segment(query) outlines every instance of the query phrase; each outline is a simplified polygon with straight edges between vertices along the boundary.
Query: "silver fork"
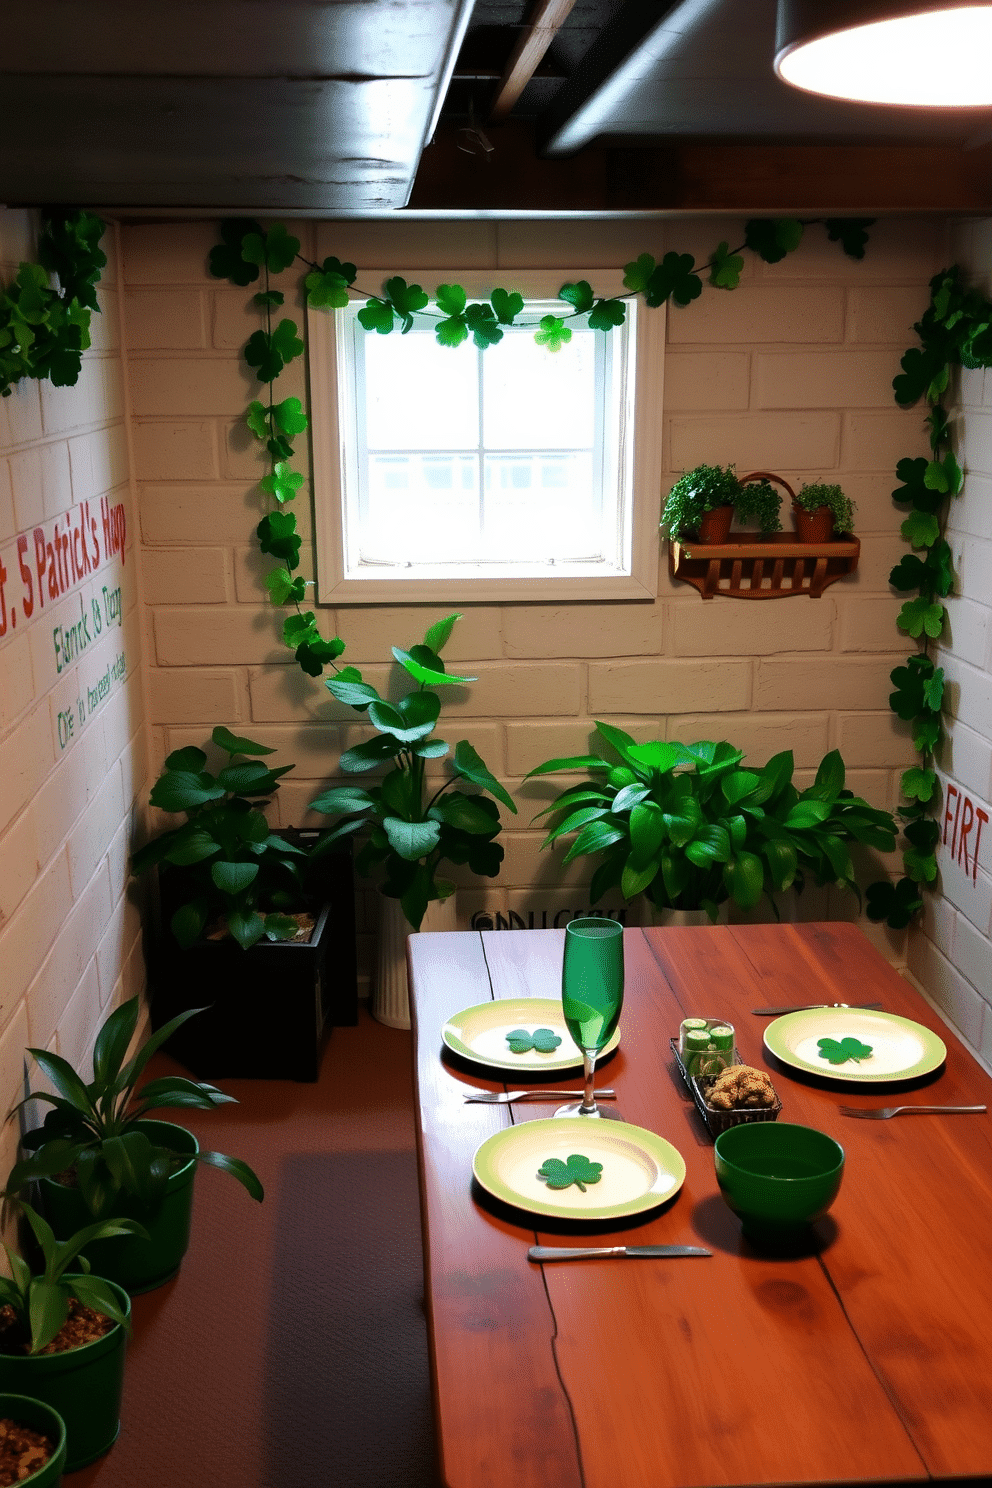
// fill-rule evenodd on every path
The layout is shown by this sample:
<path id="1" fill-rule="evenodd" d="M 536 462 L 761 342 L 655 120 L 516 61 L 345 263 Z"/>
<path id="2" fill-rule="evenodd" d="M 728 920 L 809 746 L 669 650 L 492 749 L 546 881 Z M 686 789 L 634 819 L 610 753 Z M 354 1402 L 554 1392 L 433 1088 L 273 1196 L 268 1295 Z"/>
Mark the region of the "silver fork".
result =
<path id="1" fill-rule="evenodd" d="M 549 1100 L 571 1097 L 582 1097 L 583 1090 L 551 1090 L 534 1088 L 520 1091 L 490 1092 L 480 1091 L 464 1097 L 465 1102 L 504 1104 L 526 1099 Z M 597 1099 L 616 1099 L 614 1089 L 603 1089 L 593 1092 Z"/>
<path id="2" fill-rule="evenodd" d="M 886 1120 L 903 1113 L 925 1114 L 930 1113 L 952 1114 L 983 1113 L 987 1109 L 985 1105 L 964 1106 L 918 1105 L 909 1105 L 877 1108 L 873 1109 L 841 1105 L 837 1108 L 842 1115 L 872 1120 Z"/>

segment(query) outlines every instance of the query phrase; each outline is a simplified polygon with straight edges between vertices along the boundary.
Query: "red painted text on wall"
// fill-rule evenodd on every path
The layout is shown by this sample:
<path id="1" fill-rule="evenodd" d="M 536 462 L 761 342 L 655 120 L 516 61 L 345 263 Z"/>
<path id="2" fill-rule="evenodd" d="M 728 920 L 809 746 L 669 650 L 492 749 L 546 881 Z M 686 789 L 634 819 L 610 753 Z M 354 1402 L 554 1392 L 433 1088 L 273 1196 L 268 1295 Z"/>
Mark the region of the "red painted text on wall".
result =
<path id="1" fill-rule="evenodd" d="M 965 874 L 975 882 L 977 878 L 980 840 L 983 826 L 989 821 L 988 813 L 950 780 L 945 783 L 945 808 L 943 821 L 942 844 L 947 846 L 949 834 L 951 859 L 963 867 Z"/>

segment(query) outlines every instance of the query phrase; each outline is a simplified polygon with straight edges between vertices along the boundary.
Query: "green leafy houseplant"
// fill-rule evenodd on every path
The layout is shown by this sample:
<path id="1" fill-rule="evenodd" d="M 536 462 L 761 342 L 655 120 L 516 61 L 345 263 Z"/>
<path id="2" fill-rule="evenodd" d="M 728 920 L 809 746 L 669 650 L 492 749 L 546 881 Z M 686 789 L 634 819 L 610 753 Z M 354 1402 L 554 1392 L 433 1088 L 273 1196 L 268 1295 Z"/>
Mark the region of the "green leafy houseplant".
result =
<path id="1" fill-rule="evenodd" d="M 781 498 L 767 479 L 743 482 L 737 477 L 734 465 L 728 467 L 701 465 L 680 476 L 670 491 L 663 509 L 661 524 L 673 540 L 680 540 L 687 535 L 698 535 L 700 523 L 705 513 L 730 505 L 742 519 L 756 518 L 762 533 L 780 530 L 779 510 Z"/>
<path id="2" fill-rule="evenodd" d="M 585 855 L 602 857 L 591 882 L 590 900 L 594 903 L 617 884 L 628 901 L 643 892 L 656 908 L 703 909 L 715 920 L 720 904 L 729 899 L 745 911 L 757 905 L 763 895 L 803 886 L 807 873 L 819 884 L 834 883 L 858 891 L 847 842 L 855 840 L 886 851 L 894 847 L 896 828 L 890 813 L 874 809 L 844 788 L 844 764 L 836 750 L 823 758 L 813 786 L 800 793 L 792 784 L 794 763 L 791 751 L 782 752 L 757 771 L 742 767 L 743 752 L 727 743 L 636 742 L 621 730 L 600 722 L 595 725 L 602 739 L 618 753 L 619 765 L 594 755 L 549 760 L 528 773 L 527 779 L 563 770 L 587 769 L 593 777 L 567 789 L 539 815 L 553 818 L 544 847 L 575 832 L 563 863 Z"/>
<path id="3" fill-rule="evenodd" d="M 139 1124 L 149 1111 L 164 1108 L 209 1109 L 236 1101 L 215 1087 L 171 1075 L 152 1080 L 135 1090 L 151 1056 L 180 1025 L 200 1010 L 184 1012 L 159 1029 L 129 1061 L 125 1058 L 138 1023 L 138 998 L 130 999 L 113 1012 L 100 1030 L 93 1051 L 94 1080 L 86 1084 L 64 1057 L 34 1047 L 28 1050 L 59 1093 L 34 1092 L 13 1107 L 8 1120 L 34 1100 L 51 1105 L 42 1125 L 21 1137 L 27 1155 L 14 1165 L 8 1178 L 6 1195 L 17 1195 L 30 1183 L 74 1169 L 80 1195 L 95 1219 L 107 1218 L 120 1197 L 142 1217 L 153 1214 L 164 1196 L 169 1175 L 177 1163 L 190 1161 L 187 1151 L 153 1143 Z M 262 1184 L 246 1162 L 220 1153 L 199 1151 L 196 1160 L 230 1173 L 258 1202 L 263 1198 Z"/>
<path id="4" fill-rule="evenodd" d="M 19 1204 L 33 1231 L 43 1262 L 41 1274 L 35 1274 L 26 1260 L 4 1243 L 11 1272 L 11 1278 L 0 1277 L 0 1306 L 10 1306 L 14 1316 L 14 1325 L 6 1340 L 8 1346 L 22 1347 L 26 1353 L 37 1354 L 59 1333 L 68 1316 L 70 1297 L 106 1316 L 130 1331 L 130 1320 L 119 1304 L 113 1288 L 101 1278 L 91 1276 L 89 1263 L 81 1253 L 92 1241 L 124 1235 L 147 1238 L 147 1231 L 133 1219 L 102 1220 L 78 1231 L 60 1243 L 47 1222 L 23 1199 Z M 74 1261 L 81 1275 L 65 1276 Z"/>
<path id="5" fill-rule="evenodd" d="M 854 531 L 854 513 L 857 505 L 846 496 L 839 484 L 812 483 L 803 486 L 794 496 L 794 506 L 808 513 L 812 513 L 825 506 L 829 508 L 832 517 L 834 530 L 838 534 L 848 534 Z"/>
<path id="6" fill-rule="evenodd" d="M 345 667 L 325 683 L 333 696 L 367 718 L 377 735 L 343 753 L 338 764 L 343 774 L 361 774 L 385 765 L 389 767 L 379 784 L 366 790 L 352 785 L 330 788 L 310 804 L 312 810 L 345 818 L 313 850 L 314 856 L 330 849 L 342 837 L 371 825 L 371 833 L 355 859 L 359 871 L 370 876 L 382 873 L 381 893 L 400 901 L 406 920 L 418 930 L 429 902 L 450 897 L 456 884 L 439 876 L 440 863 L 467 864 L 473 873 L 495 878 L 503 858 L 503 847 L 494 840 L 501 828 L 497 800 L 516 813 L 516 805 L 466 739 L 457 743 L 450 763 L 452 774 L 435 787 L 426 777 L 426 762 L 449 756 L 449 744 L 433 736 L 442 703 L 436 688 L 466 684 L 477 679 L 448 674 L 439 655 L 460 615 L 452 614 L 429 627 L 422 643 L 406 651 L 393 646 L 393 657 L 418 685 L 398 702 L 383 700 L 355 667 Z M 461 780 L 496 798 L 452 788 Z"/>
<path id="7" fill-rule="evenodd" d="M 204 769 L 207 758 L 202 750 L 191 746 L 171 753 L 150 797 L 150 804 L 168 812 L 185 812 L 186 823 L 155 838 L 133 856 L 132 869 L 138 876 L 157 864 L 161 872 L 173 875 L 184 900 L 170 919 L 172 933 L 183 948 L 196 944 L 211 927 L 225 928 L 245 950 L 264 937 L 273 940 L 292 939 L 299 925 L 287 911 L 300 907 L 302 890 L 299 864 L 307 855 L 271 831 L 261 809 L 278 787 L 278 778 L 292 769 L 292 765 L 271 769 L 256 759 L 236 760 L 237 755 L 268 755 L 276 751 L 218 726 L 212 732 L 212 741 L 229 755 L 229 762 L 215 777 Z"/>

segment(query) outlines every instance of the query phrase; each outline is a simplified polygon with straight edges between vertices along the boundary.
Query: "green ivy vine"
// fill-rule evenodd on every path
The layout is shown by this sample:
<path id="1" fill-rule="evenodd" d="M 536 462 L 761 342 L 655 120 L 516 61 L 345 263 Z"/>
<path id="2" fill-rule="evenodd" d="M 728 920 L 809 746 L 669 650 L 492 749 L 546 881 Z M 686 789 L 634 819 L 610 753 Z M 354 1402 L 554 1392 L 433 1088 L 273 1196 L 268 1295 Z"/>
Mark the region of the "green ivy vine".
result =
<path id="1" fill-rule="evenodd" d="M 767 263 L 777 263 L 799 247 L 806 227 L 820 222 L 848 256 L 861 260 L 874 218 L 780 219 L 752 219 L 745 224 L 744 243 L 733 249 L 723 240 L 703 264 L 697 265 L 692 254 L 666 253 L 660 261 L 647 252 L 625 265 L 625 295 L 600 298 L 586 280 L 563 284 L 558 293 L 564 312 L 527 320 L 523 295 L 497 286 L 485 301 L 471 302 L 458 284 L 438 285 L 433 302 L 423 288 L 394 275 L 376 292 L 359 288 L 357 266 L 329 255 L 321 264 L 303 257 L 299 240 L 278 223 L 266 230 L 254 219 L 228 219 L 221 224 L 221 240 L 208 255 L 211 275 L 243 287 L 262 281 L 252 300 L 265 322 L 243 348 L 244 359 L 268 394 L 251 402 L 244 417 L 249 430 L 264 448 L 269 468 L 258 484 L 272 505 L 255 528 L 261 552 L 277 561 L 263 579 L 273 604 L 294 609 L 283 623 L 283 639 L 306 674 L 317 677 L 344 652 L 344 642 L 321 636 L 314 611 L 302 608 L 312 581 L 299 576 L 301 542 L 294 513 L 289 508 L 305 479 L 293 466 L 293 439 L 308 428 L 308 417 L 297 397 L 276 400 L 274 385 L 285 367 L 305 351 L 298 324 L 291 318 L 274 316 L 285 305 L 285 296 L 270 280 L 298 262 L 304 267 L 306 304 L 313 309 L 343 309 L 353 298 L 366 298 L 357 319 L 370 334 L 408 333 L 419 320 L 433 323 L 439 345 L 455 348 L 470 338 L 483 351 L 501 342 L 507 326 L 530 326 L 536 342 L 555 354 L 572 339 L 571 321 L 582 318 L 591 329 L 608 333 L 625 322 L 626 301 L 640 296 L 648 306 L 687 306 L 703 292 L 703 274 L 712 287 L 729 291 L 738 287 L 748 251 Z"/>
<path id="2" fill-rule="evenodd" d="M 22 378 L 48 379 L 56 386 L 75 386 L 80 373 L 82 352 L 89 348 L 91 311 L 100 311 L 95 290 L 107 260 L 99 245 L 105 226 L 101 219 L 84 211 L 51 211 L 43 214 L 38 246 L 39 263 L 20 263 L 15 279 L 0 297 L 0 395 L 7 397 Z"/>
<path id="3" fill-rule="evenodd" d="M 938 783 L 933 761 L 945 734 L 941 715 L 945 673 L 934 664 L 930 648 L 944 633 L 948 616 L 943 601 L 955 583 L 949 546 L 944 535 L 951 498 L 960 494 L 964 476 L 955 456 L 946 401 L 953 367 L 978 368 L 992 365 L 992 304 L 982 294 L 965 286 L 958 266 L 939 271 L 930 282 L 930 305 L 914 329 L 922 344 L 906 351 L 893 386 L 896 403 L 908 408 L 924 400 L 929 409 L 926 420 L 932 456 L 900 459 L 895 473 L 901 483 L 892 493 L 894 503 L 909 510 L 900 530 L 913 549 L 890 571 L 890 583 L 899 593 L 916 595 L 903 601 L 897 620 L 898 628 L 918 642 L 917 650 L 889 675 L 895 688 L 888 701 L 895 715 L 909 723 L 920 761 L 902 773 L 901 792 L 907 803 L 900 812 L 907 847 L 903 855 L 903 875 L 896 883 L 880 881 L 867 889 L 867 912 L 870 919 L 902 929 L 923 905 L 922 888 L 937 878 L 936 849 L 941 830 L 935 816 Z"/>

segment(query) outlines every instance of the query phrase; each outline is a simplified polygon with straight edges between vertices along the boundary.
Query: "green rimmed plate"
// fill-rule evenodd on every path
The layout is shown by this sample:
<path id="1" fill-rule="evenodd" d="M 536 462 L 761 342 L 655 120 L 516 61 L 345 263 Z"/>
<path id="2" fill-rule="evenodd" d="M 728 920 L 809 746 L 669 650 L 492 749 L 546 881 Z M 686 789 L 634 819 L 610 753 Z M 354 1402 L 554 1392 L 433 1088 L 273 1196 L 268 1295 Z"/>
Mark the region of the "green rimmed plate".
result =
<path id="1" fill-rule="evenodd" d="M 794 1012 L 777 1018 L 764 1031 L 764 1046 L 782 1062 L 802 1071 L 812 1072 L 830 1079 L 867 1083 L 907 1080 L 927 1074 L 940 1067 L 946 1058 L 946 1046 L 938 1036 L 926 1027 L 900 1016 L 876 1011 L 825 1007 Z M 850 1060 L 842 1064 L 832 1064 L 818 1050 L 818 1040 L 825 1037 L 839 1041 L 851 1037 L 872 1048 L 871 1056 L 857 1062 Z"/>
<path id="2" fill-rule="evenodd" d="M 654 1208 L 672 1198 L 684 1183 L 686 1168 L 683 1158 L 671 1144 L 653 1132 L 627 1123 L 576 1117 L 531 1120 L 505 1128 L 482 1143 L 473 1158 L 473 1172 L 478 1182 L 493 1196 L 528 1212 L 567 1219 L 605 1220 L 633 1215 Z M 549 1157 L 565 1162 L 575 1153 L 603 1166 L 600 1181 L 582 1191 L 576 1186 L 554 1191 L 536 1174 Z"/>
<path id="3" fill-rule="evenodd" d="M 583 1066 L 582 1054 L 572 1040 L 565 1025 L 561 1001 L 537 998 L 523 998 L 491 1001 L 465 1009 L 450 1018 L 441 1030 L 442 1041 L 453 1052 L 478 1064 L 532 1075 L 540 1071 L 556 1072 Z M 513 1054 L 507 1042 L 507 1034 L 521 1027 L 532 1033 L 541 1027 L 549 1028 L 563 1040 L 553 1052 L 543 1053 L 534 1049 L 522 1054 Z M 621 1041 L 619 1027 L 599 1055 L 599 1059 L 613 1051 Z"/>

